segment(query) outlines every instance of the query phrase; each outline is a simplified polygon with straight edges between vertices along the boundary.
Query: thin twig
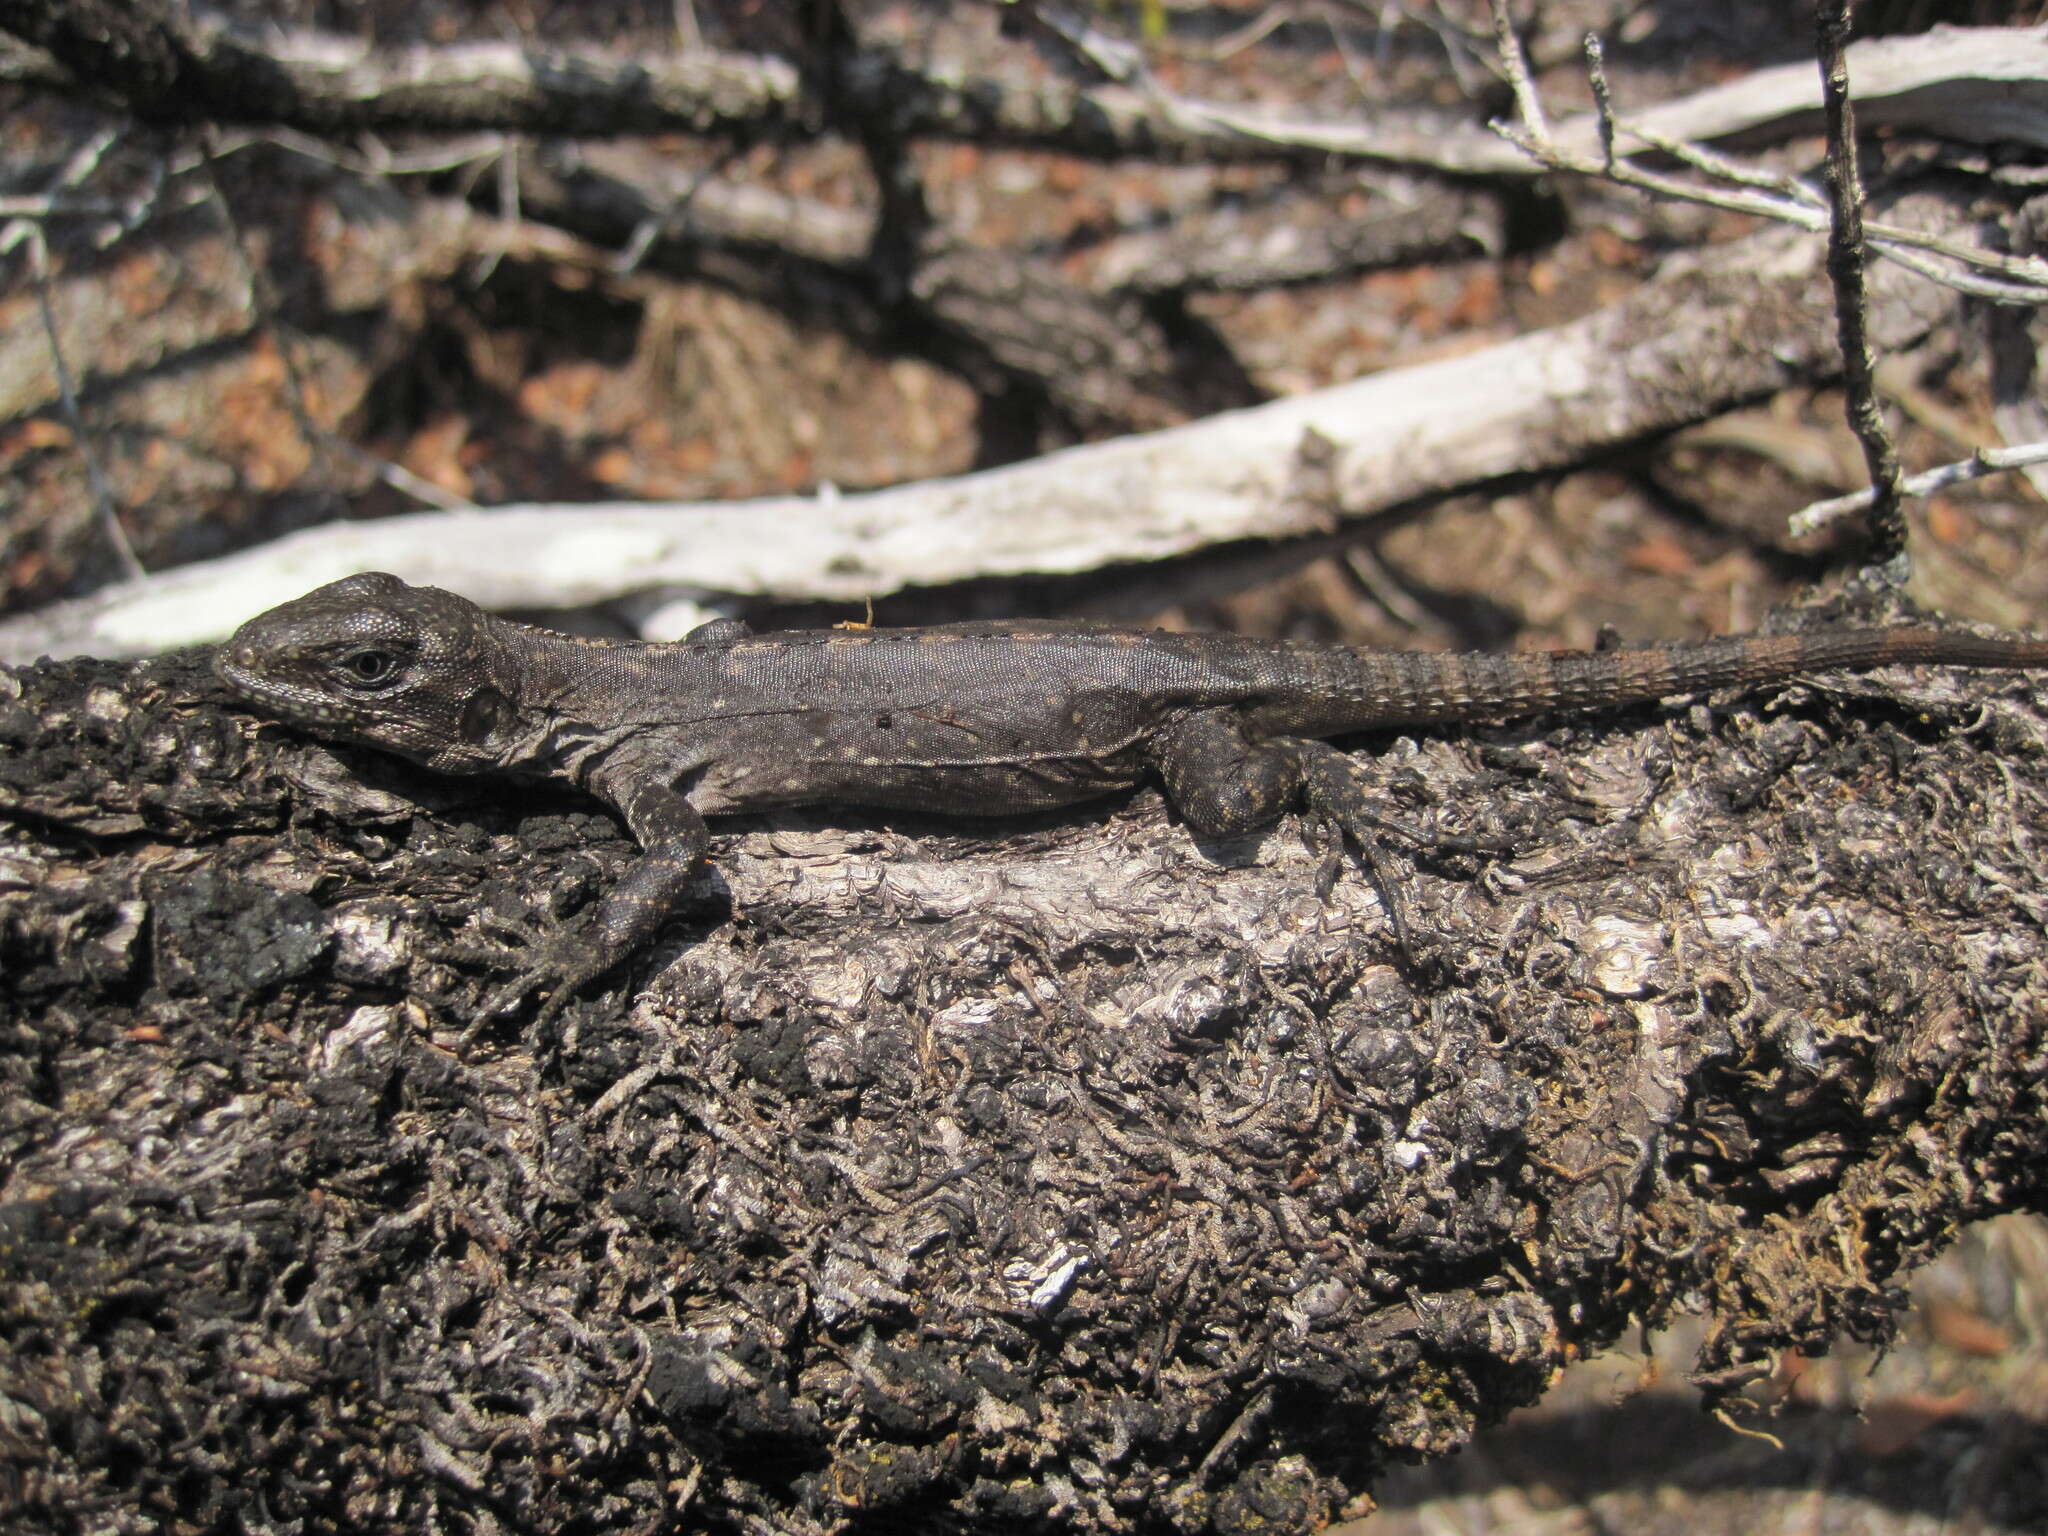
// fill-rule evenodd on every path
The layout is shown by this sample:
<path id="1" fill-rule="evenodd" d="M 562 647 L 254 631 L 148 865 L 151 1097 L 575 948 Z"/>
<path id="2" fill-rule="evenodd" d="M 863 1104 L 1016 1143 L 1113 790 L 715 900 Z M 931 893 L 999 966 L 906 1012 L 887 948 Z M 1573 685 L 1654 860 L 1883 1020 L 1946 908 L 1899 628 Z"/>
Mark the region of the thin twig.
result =
<path id="1" fill-rule="evenodd" d="M 255 145 L 277 146 L 322 164 L 329 164 L 364 178 L 441 174 L 500 156 L 505 152 L 507 134 L 495 131 L 457 136 L 400 151 L 391 149 L 372 134 L 358 135 L 354 148 L 289 127 L 221 133 L 216 142 L 220 158 Z"/>
<path id="2" fill-rule="evenodd" d="M 1031 17 L 1047 34 L 1059 40 L 1076 60 L 1085 64 L 1105 80 L 1130 85 L 1148 74 L 1142 49 L 1125 39 L 1113 36 L 1099 27 L 1086 15 L 1071 13 L 1061 6 L 1042 5 L 1031 8 Z"/>
<path id="3" fill-rule="evenodd" d="M 310 414 L 308 395 L 291 338 L 284 334 L 278 300 L 265 271 L 249 250 L 243 230 L 225 194 L 216 170 L 220 140 L 218 131 L 208 126 L 200 131 L 202 155 L 197 169 L 209 192 L 209 199 L 225 233 L 227 246 L 248 284 L 250 310 L 258 325 L 275 335 L 283 368 L 284 399 L 305 444 L 317 452 L 324 448 L 323 437 Z"/>
<path id="4" fill-rule="evenodd" d="M 1795 178 L 1743 166 L 1704 147 L 1632 125 L 1616 116 L 1597 39 L 1586 40 L 1600 155 L 1576 153 L 1559 142 L 1546 123 L 1504 0 L 1494 0 L 1496 35 L 1502 50 L 1501 71 L 1514 88 L 1519 123 L 1492 122 L 1491 130 L 1545 168 L 1601 178 L 1653 196 L 1776 220 L 1821 234 L 1829 228 L 1828 200 Z M 2048 305 L 2048 262 L 1960 243 L 1898 226 L 1868 220 L 1863 227 L 1865 248 L 1955 291 L 1999 305 Z M 1624 135 L 1676 160 L 1707 179 L 1691 181 L 1648 168 L 1616 152 L 1615 144 Z"/>
<path id="5" fill-rule="evenodd" d="M 108 127 L 92 135 L 72 154 L 47 187 L 44 198 L 27 200 L 31 202 L 46 201 L 53 205 L 61 204 L 58 195 L 82 184 L 98 166 L 109 151 L 126 133 L 126 127 Z M 0 256 L 9 253 L 35 233 L 34 219 L 37 215 L 27 209 L 0 228 Z"/>
<path id="6" fill-rule="evenodd" d="M 501 231 L 509 231 L 521 222 L 519 159 L 523 143 L 519 135 L 506 136 L 502 149 L 495 159 L 497 216 Z M 501 238 L 499 246 L 484 253 L 469 280 L 480 289 L 497 270 L 509 242 Z"/>
<path id="7" fill-rule="evenodd" d="M 145 571 L 118 517 L 111 489 L 80 411 L 74 379 L 66 360 L 51 299 L 46 244 L 40 228 L 31 225 L 26 242 L 34 287 L 58 385 L 62 408 L 70 425 L 83 462 L 98 521 L 125 577 L 131 580 L 141 577 Z"/>
<path id="8" fill-rule="evenodd" d="M 125 204 L 111 199 L 66 199 L 53 194 L 37 196 L 0 196 L 0 218 L 21 218 L 44 222 L 67 218 L 116 217 L 125 212 Z"/>
<path id="9" fill-rule="evenodd" d="M 250 306 L 259 324 L 275 337 L 283 370 L 283 399 L 303 440 L 315 454 L 336 454 L 370 471 L 392 488 L 442 510 L 458 510 L 475 504 L 319 426 L 311 413 L 308 390 L 295 343 L 283 322 L 281 306 L 265 271 L 251 254 L 214 167 L 221 156 L 221 137 L 211 125 L 201 129 L 202 153 L 198 167 L 227 238 L 226 242 L 249 284 Z"/>
<path id="10" fill-rule="evenodd" d="M 1828 269 L 1834 289 L 1850 416 L 1870 468 L 1873 488 L 1810 505 L 1792 518 L 1793 532 L 1806 535 L 1854 511 L 1868 510 L 1873 564 L 1889 581 L 1904 577 L 1905 527 L 1901 495 L 1921 495 L 1978 475 L 2048 461 L 2043 445 L 1980 451 L 1969 459 L 1902 481 L 1897 454 L 1877 404 L 1867 322 L 1866 252 L 1873 249 L 1908 269 L 1963 292 L 2004 304 L 2048 302 L 2048 266 L 2035 259 L 1963 246 L 1917 231 L 1864 221 L 1845 53 L 1849 0 L 1828 0 L 1817 20 L 1818 47 L 1828 131 L 1827 198 L 1796 178 L 1746 167 L 1721 154 L 1659 134 L 1630 129 L 1616 118 L 1599 39 L 1587 37 L 1586 51 L 1601 153 L 1598 159 L 1566 151 L 1549 131 L 1505 0 L 1493 0 L 1492 9 L 1503 74 L 1513 88 L 1519 123 L 1494 122 L 1493 129 L 1546 167 L 1604 178 L 1649 194 L 1768 217 L 1829 235 Z M 1618 134 L 1627 133 L 1708 179 L 1697 184 L 1646 169 L 1616 152 Z M 1951 271 L 1942 261 L 1971 270 Z"/>
<path id="11" fill-rule="evenodd" d="M 1496 42 L 1502 69 L 1513 94 L 1518 116 L 1532 138 L 1544 144 L 1552 142 L 1548 124 L 1532 79 L 1527 59 L 1514 28 L 1513 20 L 1507 0 L 1493 0 L 1492 9 Z"/>
<path id="12" fill-rule="evenodd" d="M 1588 68 L 1589 82 L 1596 106 L 1596 120 L 1603 164 L 1611 171 L 1616 161 L 1616 120 L 1611 91 L 1604 69 L 1604 49 L 1597 34 L 1589 32 L 1584 39 L 1584 52 Z"/>
<path id="13" fill-rule="evenodd" d="M 2048 441 L 2036 441 L 2003 448 L 1979 448 L 1968 457 L 1902 479 L 1896 487 L 1902 496 L 1923 497 L 1956 484 L 1996 473 L 2048 462 Z M 1790 533 L 1800 538 L 1819 531 L 1842 518 L 1870 507 L 1876 492 L 1868 487 L 1862 490 L 1813 503 L 1793 514 L 1789 522 Z"/>
<path id="14" fill-rule="evenodd" d="M 1791 174 L 1749 165 L 1712 149 L 1632 124 L 1621 125 L 1621 131 L 1703 174 L 1719 178 L 1732 184 L 1775 193 L 1824 213 L 1827 201 L 1803 180 Z"/>
<path id="15" fill-rule="evenodd" d="M 703 34 L 696 14 L 693 0 L 675 0 L 672 7 L 673 21 L 681 51 L 685 53 L 701 50 L 704 46 Z"/>
<path id="16" fill-rule="evenodd" d="M 1862 215 L 1863 195 L 1845 50 L 1850 24 L 1850 0 L 1823 0 L 1816 14 L 1816 45 L 1822 78 L 1827 147 L 1825 182 L 1830 196 L 1830 230 L 1826 263 L 1834 295 L 1848 419 L 1861 444 L 1873 486 L 1868 518 L 1871 564 L 1896 582 L 1906 576 L 1907 530 L 1901 497 L 1902 472 L 1897 449 L 1884 420 L 1875 389 L 1875 365 L 1868 332 L 1866 255 Z"/>
<path id="17" fill-rule="evenodd" d="M 1361 101 L 1370 100 L 1374 92 L 1366 63 L 1357 57 L 1333 8 L 1326 5 L 1319 15 L 1348 79 Z"/>
<path id="18" fill-rule="evenodd" d="M 1227 60 L 1262 41 L 1273 32 L 1294 19 L 1289 8 L 1282 5 L 1269 5 L 1261 14 L 1245 25 L 1225 35 L 1199 52 L 1201 56 L 1218 61 Z"/>
<path id="19" fill-rule="evenodd" d="M 76 383 L 65 355 L 52 296 L 47 244 L 35 214 L 12 218 L 0 231 L 0 254 L 26 244 L 31 277 L 58 387 L 61 408 L 72 431 L 85 471 L 97 521 L 124 575 L 132 580 L 145 573 L 117 513 L 111 487 L 81 412 Z M 92 135 L 71 155 L 49 185 L 45 199 L 54 211 L 63 207 L 59 194 L 77 187 L 88 179 L 127 130 L 112 126 Z"/>

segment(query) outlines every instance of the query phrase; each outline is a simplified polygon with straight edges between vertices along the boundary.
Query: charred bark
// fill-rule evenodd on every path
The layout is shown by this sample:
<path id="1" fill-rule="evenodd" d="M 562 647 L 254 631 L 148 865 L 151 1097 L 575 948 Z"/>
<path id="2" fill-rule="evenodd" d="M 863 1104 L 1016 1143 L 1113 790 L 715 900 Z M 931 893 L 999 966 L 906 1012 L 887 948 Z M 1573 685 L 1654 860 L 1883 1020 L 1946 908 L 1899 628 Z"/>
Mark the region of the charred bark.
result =
<path id="1" fill-rule="evenodd" d="M 1912 673 L 1370 745 L 1361 762 L 1402 817 L 1516 850 L 1496 860 L 1394 859 L 1422 965 L 1399 964 L 1365 883 L 1347 870 L 1320 899 L 1321 854 L 1291 823 L 1247 844 L 1197 848 L 1151 795 L 1001 827 L 816 814 L 730 824 L 702 905 L 631 973 L 539 1034 L 510 1019 L 463 1035 L 488 978 L 431 956 L 479 914 L 490 928 L 582 905 L 633 853 L 593 807 L 320 747 L 236 713 L 189 655 L 132 667 L 82 661 L 6 672 L 0 698 L 0 1505 L 27 1519 L 367 1528 L 834 1530 L 1298 1531 L 1359 1502 L 1385 1460 L 1441 1452 L 1634 1324 L 1697 1307 L 1711 1319 L 1699 1379 L 1728 1390 L 1787 1350 L 1887 1332 L 1901 1276 L 1969 1219 L 2040 1204 L 2044 1161 L 2041 838 L 2048 835 L 2048 728 L 2023 679 Z"/>

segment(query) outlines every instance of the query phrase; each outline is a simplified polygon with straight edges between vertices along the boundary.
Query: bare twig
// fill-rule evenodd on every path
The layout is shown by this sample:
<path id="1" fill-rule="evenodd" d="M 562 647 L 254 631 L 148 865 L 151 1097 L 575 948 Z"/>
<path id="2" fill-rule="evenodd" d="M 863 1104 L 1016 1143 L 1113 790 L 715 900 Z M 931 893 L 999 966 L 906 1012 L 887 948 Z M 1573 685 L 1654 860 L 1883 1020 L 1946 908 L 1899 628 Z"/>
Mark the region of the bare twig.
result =
<path id="1" fill-rule="evenodd" d="M 1873 486 L 1868 521 L 1871 563 L 1897 581 L 1906 576 L 1906 523 L 1901 502 L 1901 468 L 1898 453 L 1877 400 L 1874 379 L 1875 364 L 1867 326 L 1867 288 L 1862 189 L 1845 51 L 1850 24 L 1850 0 L 1823 0 L 1816 14 L 1816 46 L 1822 78 L 1827 134 L 1826 182 L 1831 199 L 1827 269 L 1834 294 L 1848 419 L 1862 446 Z"/>
<path id="2" fill-rule="evenodd" d="M 1548 145 L 1551 138 L 1547 121 L 1531 75 L 1526 55 L 1515 31 L 1510 7 L 1506 0 L 1493 0 L 1492 10 L 1496 42 L 1502 69 L 1513 94 L 1519 118 L 1531 140 Z M 1505 134 L 1519 145 L 1522 140 Z"/>
<path id="3" fill-rule="evenodd" d="M 312 419 L 294 339 L 286 333 L 274 292 L 261 265 L 249 251 L 243 231 L 220 182 L 215 165 L 220 157 L 218 131 L 208 126 L 200 131 L 201 155 L 199 171 L 224 234 L 225 247 L 240 270 L 247 286 L 249 311 L 256 325 L 274 336 L 283 371 L 283 398 L 303 443 L 316 454 L 323 454 L 333 447 Z"/>
<path id="4" fill-rule="evenodd" d="M 1897 494 L 1906 497 L 1924 497 L 1953 485 L 1992 474 L 2048 462 L 2048 441 L 2038 441 L 1994 449 L 1980 448 L 1967 457 L 1899 480 Z M 1875 499 L 1875 488 L 1868 488 L 1810 504 L 1793 515 L 1788 524 L 1794 537 L 1802 537 L 1819 531 L 1842 518 L 1870 507 Z"/>
<path id="5" fill-rule="evenodd" d="M 1819 15 L 1817 34 L 1828 142 L 1826 199 L 1801 179 L 1743 166 L 1731 158 L 1658 132 L 1633 129 L 1616 118 L 1598 39 L 1589 36 L 1585 46 L 1598 123 L 1599 158 L 1567 150 L 1547 127 L 1505 0 L 1492 0 L 1504 74 L 1515 93 L 1519 123 L 1494 123 L 1494 130 L 1549 168 L 1596 176 L 1658 196 L 1759 215 L 1829 234 L 1828 269 L 1834 291 L 1850 418 L 1871 470 L 1873 488 L 1813 504 L 1792 518 L 1793 533 L 1806 535 L 1854 511 L 1869 510 L 1873 565 L 1892 578 L 1904 576 L 1905 524 L 1900 497 L 1925 494 L 1961 480 L 2048 460 L 2034 443 L 2004 450 L 1981 450 L 1969 459 L 1902 481 L 1898 457 L 1877 405 L 1867 321 L 1866 251 L 1874 249 L 1907 269 L 1966 293 L 2005 304 L 2048 302 L 2048 264 L 1864 220 L 1847 65 L 1848 0 L 1829 0 Z M 1616 151 L 1617 137 L 1626 132 L 1706 178 L 1694 183 L 1646 169 Z"/>
<path id="6" fill-rule="evenodd" d="M 80 409 L 76 383 L 65 356 L 51 292 L 47 244 L 35 215 L 13 218 L 0 232 L 0 254 L 26 244 L 32 281 L 58 387 L 61 407 L 72 431 L 88 481 L 98 523 L 125 576 L 132 580 L 145 573 L 118 515 L 112 492 Z M 58 204 L 58 195 L 85 182 L 124 133 L 122 128 L 107 128 L 91 136 L 68 159 L 51 184 L 44 200 L 54 209 Z"/>
<path id="7" fill-rule="evenodd" d="M 223 157 L 255 144 L 269 144 L 365 178 L 439 174 L 503 157 L 508 140 L 504 133 L 489 132 L 449 137 L 403 150 L 393 150 L 373 135 L 364 135 L 352 146 L 287 127 L 220 133 L 217 154 Z"/>
<path id="8" fill-rule="evenodd" d="M 1588 68 L 1589 83 L 1596 103 L 1596 118 L 1602 160 L 1611 173 L 1616 161 L 1616 121 L 1611 90 L 1604 69 L 1604 49 L 1597 34 L 1590 33 L 1584 38 L 1583 49 Z"/>
<path id="9" fill-rule="evenodd" d="M 9 253 L 35 232 L 32 220 L 55 216 L 68 202 L 58 196 L 81 185 L 99 165 L 106 154 L 126 133 L 125 127 L 108 127 L 92 135 L 71 155 L 40 198 L 9 199 L 26 205 L 0 228 L 0 256 Z"/>
<path id="10" fill-rule="evenodd" d="M 700 50 L 705 46 L 693 0 L 674 0 L 673 9 L 674 24 L 681 50 L 686 52 Z"/>
<path id="11" fill-rule="evenodd" d="M 1293 18 L 1289 7 L 1282 5 L 1270 5 L 1249 23 L 1226 34 L 1200 52 L 1206 57 L 1218 60 L 1226 60 L 1259 43 Z"/>
<path id="12" fill-rule="evenodd" d="M 1490 28 L 1469 26 L 1464 16 L 1450 14 L 1442 0 L 1432 0 L 1427 4 L 1407 4 L 1400 0 L 1325 0 L 1324 8 L 1335 32 L 1336 15 L 1348 15 L 1374 33 L 1376 66 L 1384 70 L 1404 26 L 1429 35 L 1439 47 L 1460 93 L 1468 99 L 1478 96 L 1494 70 L 1486 45 L 1491 42 Z"/>
<path id="13" fill-rule="evenodd" d="M 1092 18 L 1055 5 L 1037 5 L 1029 8 L 1030 17 L 1044 34 L 1057 40 L 1077 60 L 1098 74 L 1102 79 L 1122 84 L 1133 84 L 1149 75 L 1142 50 L 1124 38 L 1113 36 L 1095 24 Z"/>
<path id="14" fill-rule="evenodd" d="M 1829 201 L 1798 179 L 1749 168 L 1696 144 L 1616 117 L 1606 81 L 1597 37 L 1585 44 L 1596 104 L 1596 155 L 1570 148 L 1566 130 L 1552 131 L 1546 124 L 1504 0 L 1494 0 L 1497 36 L 1503 51 L 1502 68 L 1516 94 L 1518 123 L 1493 122 L 1494 131 L 1546 169 L 1599 177 L 1650 195 L 1776 220 L 1818 233 L 1829 230 Z M 1887 224 L 1865 220 L 1862 233 L 1867 248 L 1920 275 L 1970 296 L 2005 305 L 2048 304 L 2048 261 L 1991 250 Z M 1648 168 L 1616 151 L 1624 135 L 1681 162 L 1705 179 L 1690 180 Z"/>
<path id="15" fill-rule="evenodd" d="M 124 204 L 110 199 L 90 199 L 64 198 L 53 193 L 37 196 L 0 196 L 0 218 L 34 220 L 40 222 L 49 222 L 67 218 L 108 218 L 118 216 L 126 210 Z"/>
<path id="16" fill-rule="evenodd" d="M 32 226 L 26 242 L 39 311 L 59 387 L 62 408 L 71 427 L 89 483 L 97 520 L 125 576 L 131 580 L 142 577 L 144 570 L 119 519 L 112 492 L 80 410 L 74 379 L 63 351 L 58 325 L 51 299 L 46 244 L 40 229 Z"/>

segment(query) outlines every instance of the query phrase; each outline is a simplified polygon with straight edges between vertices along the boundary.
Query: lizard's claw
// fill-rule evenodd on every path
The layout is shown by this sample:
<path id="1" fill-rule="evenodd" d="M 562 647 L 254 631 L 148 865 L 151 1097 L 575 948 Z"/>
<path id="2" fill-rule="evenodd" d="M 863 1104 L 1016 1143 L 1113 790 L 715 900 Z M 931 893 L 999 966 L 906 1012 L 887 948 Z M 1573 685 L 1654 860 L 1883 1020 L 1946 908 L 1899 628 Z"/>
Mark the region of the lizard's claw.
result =
<path id="1" fill-rule="evenodd" d="M 531 992 L 553 980 L 557 983 L 542 1002 L 534 1020 L 534 1028 L 543 1027 L 558 1015 L 575 989 L 559 980 L 546 966 L 530 966 L 491 991 L 476 1011 L 462 1038 L 465 1044 L 472 1040 L 495 1020 L 518 1006 Z"/>
<path id="2" fill-rule="evenodd" d="M 536 988 L 551 988 L 532 1022 L 537 1029 L 551 1022 L 573 996 L 610 966 L 573 932 L 542 933 L 525 924 L 497 916 L 490 925 L 522 940 L 520 944 L 457 942 L 435 946 L 422 952 L 431 960 L 463 967 L 515 973 L 490 991 L 461 1036 L 466 1045 L 494 1021 L 518 1007 Z"/>

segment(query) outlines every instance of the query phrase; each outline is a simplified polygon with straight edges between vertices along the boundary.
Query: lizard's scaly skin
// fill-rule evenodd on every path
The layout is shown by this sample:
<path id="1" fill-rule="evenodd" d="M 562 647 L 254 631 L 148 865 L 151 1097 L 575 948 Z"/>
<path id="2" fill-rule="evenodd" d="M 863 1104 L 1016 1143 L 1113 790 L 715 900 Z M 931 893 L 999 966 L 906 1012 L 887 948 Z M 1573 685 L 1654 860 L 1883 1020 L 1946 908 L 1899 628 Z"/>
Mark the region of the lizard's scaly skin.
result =
<path id="1" fill-rule="evenodd" d="M 559 997 L 618 962 L 662 923 L 700 866 L 708 843 L 702 816 L 794 803 L 849 803 L 972 815 L 1003 815 L 1095 797 L 1157 774 L 1197 835 L 1224 836 L 1267 825 L 1300 800 L 1361 842 L 1374 817 L 1326 736 L 1377 728 L 1614 707 L 1707 688 L 1756 686 L 1823 669 L 1912 664 L 2004 668 L 2048 667 L 2048 643 L 1906 627 L 1722 639 L 1664 648 L 1583 653 L 1439 654 L 1313 646 L 1222 635 L 1123 631 L 1093 625 L 1020 621 L 895 629 L 757 634 L 725 621 L 670 645 L 584 640 L 498 619 L 451 593 L 370 572 L 328 585 L 246 622 L 218 655 L 221 677 L 260 710 L 319 735 L 383 747 L 442 771 L 563 779 L 615 806 L 645 853 L 603 902 L 588 933 L 557 936 L 499 1001 L 553 979 Z"/>

